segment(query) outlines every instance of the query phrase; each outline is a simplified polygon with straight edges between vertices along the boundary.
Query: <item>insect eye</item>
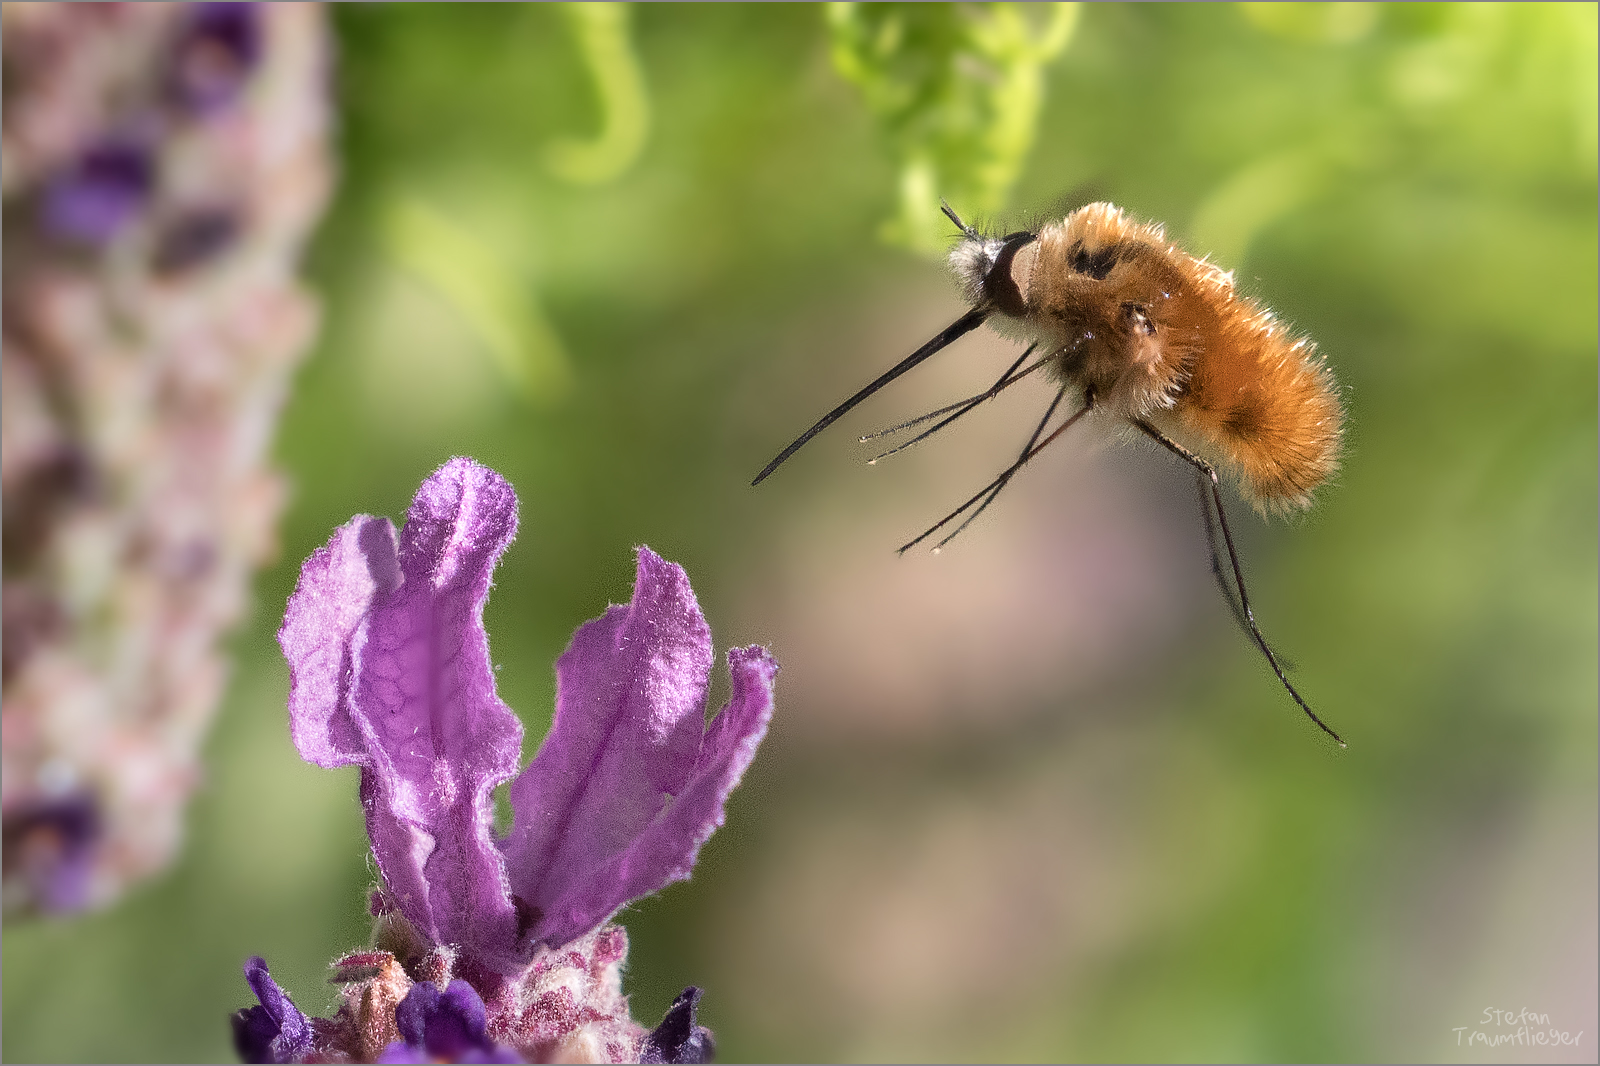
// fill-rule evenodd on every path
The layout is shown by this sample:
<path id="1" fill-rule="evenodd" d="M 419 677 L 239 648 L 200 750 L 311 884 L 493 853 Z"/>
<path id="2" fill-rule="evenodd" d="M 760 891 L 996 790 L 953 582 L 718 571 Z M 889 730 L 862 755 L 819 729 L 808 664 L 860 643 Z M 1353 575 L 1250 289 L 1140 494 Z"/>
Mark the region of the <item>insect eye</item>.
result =
<path id="1" fill-rule="evenodd" d="M 1145 310 L 1142 306 L 1134 303 L 1125 303 L 1122 308 L 1130 330 L 1137 335 L 1153 336 L 1156 331 Z"/>
<path id="2" fill-rule="evenodd" d="M 1012 275 L 1013 263 L 1019 251 L 1038 239 L 1036 234 L 1024 230 L 1007 236 L 1001 247 L 986 267 L 984 278 L 984 294 L 994 307 L 1008 314 L 1019 314 L 1023 311 L 1024 299 L 1017 280 Z"/>

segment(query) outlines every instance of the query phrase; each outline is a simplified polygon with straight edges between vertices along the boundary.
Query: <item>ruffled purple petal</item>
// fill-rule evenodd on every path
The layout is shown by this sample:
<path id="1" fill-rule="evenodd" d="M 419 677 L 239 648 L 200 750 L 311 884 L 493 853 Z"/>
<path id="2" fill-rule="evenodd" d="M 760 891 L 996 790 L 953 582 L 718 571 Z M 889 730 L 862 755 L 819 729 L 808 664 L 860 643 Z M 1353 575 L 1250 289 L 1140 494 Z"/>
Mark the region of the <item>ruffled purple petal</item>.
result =
<path id="1" fill-rule="evenodd" d="M 521 742 L 521 724 L 496 694 L 482 614 L 494 565 L 516 533 L 516 499 L 509 485 L 492 471 L 459 457 L 443 466 L 420 487 L 398 541 L 388 520 L 359 516 L 336 532 L 330 543 L 307 560 L 278 638 L 291 667 L 290 730 L 305 759 L 326 767 L 355 763 L 362 767 L 362 798 L 375 857 L 393 901 L 404 916 L 435 943 L 457 944 L 488 962 L 500 961 L 515 939 L 515 920 L 499 852 L 490 840 L 491 790 L 516 772 Z"/>
<path id="2" fill-rule="evenodd" d="M 700 846 L 722 822 L 724 802 L 752 758 L 772 712 L 773 659 L 757 647 L 730 652 L 734 697 L 706 732 L 703 709 L 712 656 L 710 633 L 683 570 L 641 547 L 633 600 L 580 627 L 559 662 L 556 719 L 538 755 L 512 785 L 513 830 L 501 845 L 490 840 L 491 790 L 516 772 L 522 727 L 497 696 L 481 617 L 494 565 L 515 533 L 515 495 L 498 474 L 456 458 L 422 484 L 399 538 L 387 520 L 358 515 L 305 563 L 278 637 L 291 667 L 290 729 L 303 758 L 323 766 L 359 765 L 368 832 L 384 884 L 384 899 L 432 943 L 456 945 L 479 964 L 507 973 L 527 963 L 538 944 L 562 945 L 595 928 L 625 903 L 687 876 Z"/>
<path id="3" fill-rule="evenodd" d="M 649 895 L 671 882 L 687 878 L 700 848 L 725 821 L 725 801 L 741 780 L 768 728 L 774 707 L 773 681 L 779 666 L 763 646 L 729 649 L 728 658 L 732 684 L 730 701 L 718 714 L 708 730 L 690 782 L 670 806 L 619 858 L 615 893 L 619 898 L 618 906 L 627 901 Z M 587 886 L 591 894 L 600 892 L 610 871 L 598 871 Z"/>
<path id="4" fill-rule="evenodd" d="M 730 652 L 734 698 L 703 735 L 703 702 L 711 659 L 710 636 L 682 569 L 640 548 L 634 600 L 581 627 L 558 664 L 558 707 L 553 727 L 537 757 L 511 787 L 515 824 L 505 844 L 510 882 L 531 927 L 531 940 L 558 946 L 592 929 L 629 901 L 687 876 L 700 846 L 723 820 L 723 804 L 755 753 L 772 711 L 771 681 L 777 665 L 759 646 Z"/>
<path id="5" fill-rule="evenodd" d="M 294 1063 L 310 1050 L 313 1038 L 311 1021 L 298 1009 L 271 977 L 263 959 L 258 956 L 248 959 L 243 970 L 247 980 L 259 1001 L 259 1005 L 238 1011 L 231 1018 L 236 1049 L 242 1061 L 249 1063 Z"/>
<path id="6" fill-rule="evenodd" d="M 598 869 L 627 848 L 684 788 L 694 770 L 704 728 L 703 707 L 712 658 L 710 633 L 682 568 L 640 548 L 633 601 L 581 626 L 557 663 L 557 707 L 552 727 L 537 756 L 510 787 L 515 824 L 504 845 L 511 885 L 525 908 L 536 908 L 534 937 L 557 945 L 598 925 L 605 913 L 578 929 L 562 921 L 557 932 L 550 925 L 552 908 L 583 888 Z"/>

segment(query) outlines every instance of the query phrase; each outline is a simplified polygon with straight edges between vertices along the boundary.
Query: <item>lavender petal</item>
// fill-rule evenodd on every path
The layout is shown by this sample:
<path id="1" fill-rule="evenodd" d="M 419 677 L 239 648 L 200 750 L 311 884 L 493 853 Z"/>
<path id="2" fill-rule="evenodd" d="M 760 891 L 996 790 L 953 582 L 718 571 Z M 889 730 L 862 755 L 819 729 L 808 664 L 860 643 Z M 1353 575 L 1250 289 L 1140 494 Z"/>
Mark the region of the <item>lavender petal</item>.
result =
<path id="1" fill-rule="evenodd" d="M 581 626 L 557 664 L 558 694 L 554 724 L 538 754 L 511 786 L 514 826 L 504 845 L 511 885 L 524 906 L 542 914 L 534 922 L 535 938 L 561 944 L 599 924 L 606 912 L 578 928 L 559 922 L 559 940 L 548 939 L 553 908 L 587 884 L 595 872 L 627 849 L 690 781 L 701 747 L 704 701 L 712 656 L 710 633 L 682 568 L 640 548 L 633 601 Z"/>
<path id="2" fill-rule="evenodd" d="M 422 1066 L 433 1061 L 424 1051 L 403 1041 L 394 1041 L 386 1046 L 375 1061 L 380 1064 L 394 1064 L 394 1066 Z"/>
<path id="3" fill-rule="evenodd" d="M 521 746 L 521 724 L 497 696 L 482 615 L 494 566 L 516 532 L 516 499 L 509 485 L 495 473 L 465 459 L 453 459 L 423 482 L 397 545 L 387 520 L 359 517 L 337 531 L 327 547 L 308 559 L 279 635 L 291 668 L 291 729 L 303 758 L 323 766 L 362 765 L 362 798 L 375 857 L 395 904 L 434 943 L 455 944 L 491 963 L 501 960 L 515 938 L 515 921 L 500 855 L 489 838 L 491 790 L 515 773 Z"/>
<path id="4" fill-rule="evenodd" d="M 232 1019 L 236 1049 L 243 1061 L 253 1063 L 290 1063 L 298 1061 L 311 1047 L 313 1036 L 310 1020 L 294 1004 L 272 978 L 263 959 L 258 956 L 247 959 L 244 970 L 247 981 L 259 1000 L 259 1005 L 236 1012 Z"/>
<path id="5" fill-rule="evenodd" d="M 696 1010 L 703 991 L 697 987 L 689 986 L 677 997 L 669 1008 L 660 1024 L 645 1037 L 641 1044 L 639 1060 L 641 1064 L 702 1064 L 712 1062 L 715 1055 L 715 1042 L 710 1030 L 696 1023 Z"/>
<path id="6" fill-rule="evenodd" d="M 434 985 L 425 981 L 415 984 L 396 1008 L 394 1021 L 405 1042 L 388 1045 L 380 1062 L 521 1062 L 513 1048 L 495 1043 L 488 1037 L 485 1005 L 475 989 L 466 980 L 452 980 L 442 994 Z"/>
<path id="7" fill-rule="evenodd" d="M 636 837 L 610 856 L 574 872 L 560 895 L 532 899 L 543 913 L 534 930 L 535 938 L 551 945 L 560 945 L 596 926 L 629 901 L 645 896 L 689 875 L 700 847 L 724 821 L 724 803 L 748 766 L 768 726 L 773 709 L 772 681 L 778 666 L 764 648 L 753 646 L 728 652 L 733 691 L 728 704 L 717 716 L 705 736 L 691 775 L 667 804 Z"/>

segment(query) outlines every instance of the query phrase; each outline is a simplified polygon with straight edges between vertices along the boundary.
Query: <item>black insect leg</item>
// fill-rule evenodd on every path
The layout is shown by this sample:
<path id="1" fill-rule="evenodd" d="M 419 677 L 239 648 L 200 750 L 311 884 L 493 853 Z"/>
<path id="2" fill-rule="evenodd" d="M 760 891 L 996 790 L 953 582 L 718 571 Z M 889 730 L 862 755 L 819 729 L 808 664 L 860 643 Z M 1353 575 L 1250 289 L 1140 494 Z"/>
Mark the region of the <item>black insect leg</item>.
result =
<path id="1" fill-rule="evenodd" d="M 1342 747 L 1347 746 L 1340 736 L 1318 717 L 1288 679 L 1283 668 L 1260 629 L 1250 606 L 1239 559 L 1227 521 L 1218 477 L 1214 468 L 1206 461 L 1163 434 L 1153 426 L 1141 420 L 1134 423 L 1145 434 L 1195 468 L 1199 475 L 1202 492 L 1209 496 L 1214 506 L 1232 573 L 1234 589 L 1224 589 L 1232 605 L 1232 591 L 1236 590 L 1238 612 L 1251 637 L 1286 690 L 1309 718 Z M 1207 510 L 1207 523 L 1209 528 L 1210 514 Z M 1213 540 L 1213 556 L 1215 560 L 1215 544 Z M 1221 569 L 1219 561 L 1216 567 L 1220 574 Z"/>
<path id="2" fill-rule="evenodd" d="M 897 550 L 902 554 L 924 540 L 976 505 L 976 510 L 953 532 L 940 541 L 935 550 L 941 548 L 968 526 L 997 496 L 1022 467 L 1093 408 L 1092 396 L 1086 400 L 1085 406 L 1071 416 L 1042 441 L 1038 440 L 1070 388 L 1064 385 L 1058 392 L 1017 460 L 975 495 L 918 537 Z"/>

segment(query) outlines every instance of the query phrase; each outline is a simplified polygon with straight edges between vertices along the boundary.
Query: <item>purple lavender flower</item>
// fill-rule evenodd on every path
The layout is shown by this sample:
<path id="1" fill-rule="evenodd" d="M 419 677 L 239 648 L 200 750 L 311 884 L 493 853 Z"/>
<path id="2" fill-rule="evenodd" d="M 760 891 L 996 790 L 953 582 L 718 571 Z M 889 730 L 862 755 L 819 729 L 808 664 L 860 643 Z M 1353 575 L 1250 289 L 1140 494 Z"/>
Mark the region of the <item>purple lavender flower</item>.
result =
<path id="1" fill-rule="evenodd" d="M 522 738 L 520 722 L 498 698 L 481 617 L 494 565 L 516 532 L 515 498 L 510 486 L 491 471 L 456 459 L 428 479 L 418 492 L 399 540 L 389 520 L 359 515 L 337 531 L 328 545 L 306 560 L 278 638 L 291 667 L 290 726 L 301 757 L 320 766 L 361 765 L 361 795 L 371 844 L 389 899 L 429 942 L 453 945 L 496 968 L 515 969 L 516 915 L 509 897 L 501 856 L 490 836 L 491 790 L 516 772 Z"/>
<path id="2" fill-rule="evenodd" d="M 27 896 L 39 910 L 49 913 L 67 913 L 81 908 L 89 892 L 94 850 L 103 833 L 103 819 L 94 794 L 77 790 L 53 799 L 18 805 L 7 813 L 3 837 L 3 862 L 9 876 L 28 887 Z"/>
<path id="3" fill-rule="evenodd" d="M 295 1005 L 271 977 L 266 964 L 260 957 L 252 957 L 245 965 L 245 977 L 259 1000 L 259 1005 L 239 1010 L 232 1018 L 235 1045 L 242 1061 L 249 1063 L 291 1063 L 299 1061 L 311 1048 L 313 1036 L 311 1022 Z"/>
<path id="4" fill-rule="evenodd" d="M 262 27 L 254 4 L 243 2 L 202 2 L 188 7 L 186 23 L 175 44 L 171 77 L 174 92 L 178 99 L 197 111 L 210 111 L 232 102 L 260 61 L 262 49 Z"/>
<path id="5" fill-rule="evenodd" d="M 46 227 L 61 236 L 89 244 L 100 244 L 110 240 L 149 201 L 154 185 L 154 169 L 149 150 L 142 145 L 126 140 L 106 140 L 87 149 L 71 168 L 51 180 L 45 188 L 42 205 L 43 220 Z"/>
<path id="6" fill-rule="evenodd" d="M 454 979 L 442 993 L 432 984 L 425 982 L 415 984 L 395 1011 L 396 1025 L 403 1038 L 387 1046 L 378 1061 L 382 1063 L 427 1063 L 441 1061 L 461 1063 L 518 1063 L 523 1061 L 512 1048 L 495 1043 L 488 1037 L 486 1011 L 483 1001 L 468 982 Z"/>
<path id="7" fill-rule="evenodd" d="M 696 1023 L 696 1009 L 703 992 L 698 987 L 690 986 L 680 994 L 669 1008 L 660 1025 L 645 1037 L 640 1046 L 640 1064 L 672 1064 L 678 1066 L 709 1063 L 714 1059 L 715 1046 L 711 1031 Z"/>
<path id="8" fill-rule="evenodd" d="M 633 600 L 580 627 L 559 661 L 556 718 L 540 752 L 510 786 L 513 829 L 500 841 L 491 835 L 491 790 L 517 773 L 521 723 L 497 696 L 482 615 L 494 566 L 516 532 L 516 495 L 499 475 L 466 459 L 452 459 L 423 483 L 398 538 L 389 520 L 358 515 L 305 563 L 278 638 L 291 667 L 290 730 L 302 757 L 321 766 L 359 765 L 368 832 L 382 882 L 374 909 L 380 923 L 400 921 L 403 931 L 389 938 L 413 980 L 441 987 L 452 972 L 467 978 L 486 1002 L 488 1033 L 528 1054 L 589 1052 L 558 1043 L 595 1018 L 614 1018 L 592 1053 L 636 1057 L 645 1032 L 629 1020 L 616 982 L 627 944 L 620 928 L 598 929 L 623 905 L 688 876 L 699 848 L 722 821 L 724 803 L 751 760 L 770 720 L 775 661 L 759 646 L 729 650 L 732 697 L 707 730 L 703 708 L 712 660 L 710 633 L 683 570 L 641 547 Z M 603 1007 L 580 1004 L 561 973 L 575 973 Z M 433 1019 L 441 1008 L 423 993 L 414 1009 Z M 684 1034 L 673 1046 L 696 1039 L 691 999 Z"/>

